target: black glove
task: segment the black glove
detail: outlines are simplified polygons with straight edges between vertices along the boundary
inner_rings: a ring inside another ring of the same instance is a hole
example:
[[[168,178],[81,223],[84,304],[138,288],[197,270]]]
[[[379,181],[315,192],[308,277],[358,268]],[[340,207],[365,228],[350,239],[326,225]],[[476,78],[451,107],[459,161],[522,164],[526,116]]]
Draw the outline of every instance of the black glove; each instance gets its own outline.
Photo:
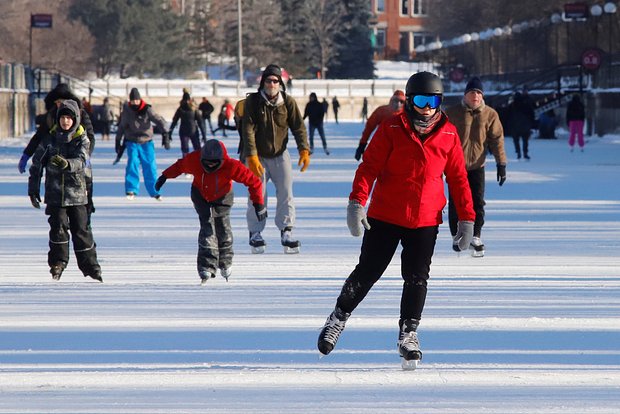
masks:
[[[157,180],[154,187],[156,191],[159,191],[166,181],[167,179],[167,177],[166,177],[162,174]]]
[[[267,207],[263,204],[255,203],[253,204],[258,221],[265,221],[268,216]]]
[[[170,136],[167,132],[163,132],[165,133],[162,133],[162,146],[167,150],[171,149],[170,148]]]
[[[55,155],[50,158],[50,163],[54,166],[62,170],[66,169],[69,165],[69,163],[65,158],[60,155]]]
[[[355,152],[355,158],[358,162],[361,159],[362,155],[364,152],[366,145],[364,144],[359,144]]]
[[[122,150],[122,144],[120,139],[117,139],[115,143],[115,150],[116,154],[119,154]]]
[[[41,199],[39,194],[29,194],[30,199],[31,203],[34,208],[40,209],[40,205]]]
[[[506,165],[502,164],[497,164],[497,180],[499,184],[499,186],[502,186],[506,180]]]

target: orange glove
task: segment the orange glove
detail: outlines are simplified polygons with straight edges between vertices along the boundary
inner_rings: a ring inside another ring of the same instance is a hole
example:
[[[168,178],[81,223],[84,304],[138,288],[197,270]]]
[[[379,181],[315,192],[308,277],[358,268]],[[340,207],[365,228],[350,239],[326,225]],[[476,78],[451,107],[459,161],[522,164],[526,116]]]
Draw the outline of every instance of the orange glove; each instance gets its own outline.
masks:
[[[301,150],[299,153],[299,157],[298,166],[302,166],[301,167],[300,171],[303,172],[307,169],[310,163],[310,155],[308,150]]]
[[[246,163],[249,169],[259,178],[263,177],[264,172],[264,168],[260,162],[259,157],[256,155],[251,155],[247,157],[246,158]]]

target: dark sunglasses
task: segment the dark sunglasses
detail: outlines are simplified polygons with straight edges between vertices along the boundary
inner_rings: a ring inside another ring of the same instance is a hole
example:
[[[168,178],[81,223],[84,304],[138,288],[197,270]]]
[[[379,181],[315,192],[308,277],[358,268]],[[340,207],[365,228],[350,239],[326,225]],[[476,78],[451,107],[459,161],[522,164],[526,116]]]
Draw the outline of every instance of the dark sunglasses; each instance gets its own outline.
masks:
[[[277,79],[265,79],[265,83],[271,83],[275,84],[279,83],[279,80]]]
[[[412,97],[412,104],[419,108],[424,108],[428,106],[432,109],[437,109],[441,104],[443,98],[439,95],[416,95]]]

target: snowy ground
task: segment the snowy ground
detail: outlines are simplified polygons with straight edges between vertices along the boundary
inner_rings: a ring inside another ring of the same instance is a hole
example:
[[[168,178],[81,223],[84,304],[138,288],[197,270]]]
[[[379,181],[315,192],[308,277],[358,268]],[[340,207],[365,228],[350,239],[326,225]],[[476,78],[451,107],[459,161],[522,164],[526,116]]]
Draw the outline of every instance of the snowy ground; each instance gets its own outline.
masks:
[[[358,255],[360,240],[349,236],[345,222],[346,201],[356,163],[353,156],[362,123],[327,124],[331,157],[317,151],[307,172],[294,177],[298,217],[295,233],[303,243],[301,255],[283,255],[272,216],[265,234],[269,248],[263,257],[249,254],[244,216],[245,190],[236,186],[237,202],[232,213],[236,251],[234,273],[227,284],[221,277],[200,288],[195,268],[197,219],[188,196],[190,181],[182,178],[166,183],[161,204],[143,195],[131,203],[123,197],[123,167],[112,167],[113,144],[98,141],[94,161],[96,213],[92,221],[105,284],[83,279],[73,259],[59,283],[51,280],[46,262],[48,224],[42,211],[32,209],[25,194],[27,177],[17,173],[16,164],[25,142],[17,139],[0,142],[0,413],[217,413],[222,412],[341,413],[620,413],[620,137],[591,138],[584,153],[568,151],[565,133],[557,140],[532,140],[531,162],[517,162],[509,141],[508,182],[500,189],[495,182],[494,162],[488,170],[487,192],[486,257],[478,259],[452,253],[446,224],[442,225],[431,274],[428,299],[420,334],[425,357],[417,372],[402,372],[395,345],[401,283],[398,254],[386,274],[352,316],[334,353],[319,360],[316,337]],[[177,139],[171,152],[158,151],[160,170],[174,161],[179,152]],[[228,148],[236,148],[236,138],[227,138]]]

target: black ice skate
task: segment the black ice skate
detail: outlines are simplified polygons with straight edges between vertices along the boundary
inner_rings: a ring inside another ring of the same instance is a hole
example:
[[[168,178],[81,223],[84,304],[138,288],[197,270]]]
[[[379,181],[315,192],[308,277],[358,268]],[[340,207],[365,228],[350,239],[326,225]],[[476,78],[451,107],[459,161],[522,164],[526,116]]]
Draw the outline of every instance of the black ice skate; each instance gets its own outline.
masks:
[[[54,280],[60,280],[62,274],[65,268],[65,264],[63,263],[56,263],[50,267],[50,272]]]
[[[350,313],[346,313],[339,308],[337,306],[327,319],[319,335],[317,347],[322,355],[327,355],[332,351],[336,344],[342,331],[344,330],[346,322],[350,315]]]
[[[416,330],[419,323],[419,321],[412,319],[403,320],[399,335],[398,346],[399,354],[401,357],[401,365],[404,370],[415,370],[417,367],[419,362],[422,358],[422,354]]]
[[[215,277],[216,276],[214,272],[210,272],[205,270],[201,270],[200,269],[199,274],[201,281],[201,286],[202,286],[206,285],[208,280]]]
[[[292,227],[285,227],[281,232],[281,243],[284,248],[284,253],[289,254],[295,254],[299,253],[300,249],[300,242],[292,238]]]
[[[90,277],[93,279],[103,283],[102,274],[100,267],[99,269],[95,269],[90,272],[89,273],[84,275],[86,277]]]
[[[227,268],[220,268],[220,272],[222,277],[228,282],[228,280],[232,273],[232,269],[229,267]]]
[[[252,254],[260,254],[264,253],[266,245],[265,241],[262,237],[260,232],[250,232],[249,243],[251,247],[251,250]]]
[[[483,257],[485,252],[485,247],[483,243],[480,238],[481,237],[473,237],[471,242],[470,244],[471,256],[474,257]]]

